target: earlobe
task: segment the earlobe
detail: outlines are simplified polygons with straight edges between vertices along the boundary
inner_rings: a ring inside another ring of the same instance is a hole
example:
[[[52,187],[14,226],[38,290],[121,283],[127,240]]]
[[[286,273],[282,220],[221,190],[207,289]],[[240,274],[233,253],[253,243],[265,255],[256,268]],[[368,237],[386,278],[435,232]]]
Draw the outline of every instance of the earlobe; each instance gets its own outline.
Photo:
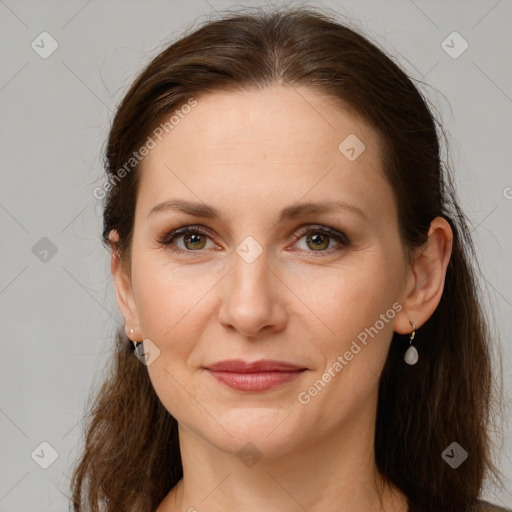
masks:
[[[396,319],[394,330],[401,334],[410,333],[411,329],[410,321],[414,322],[417,328],[424,324],[435,311],[440,301],[444,288],[446,273],[452,250],[453,233],[448,222],[443,217],[436,217],[431,223],[428,235],[428,239],[424,246],[418,249],[412,266],[408,287],[405,291],[406,296],[402,303],[403,309]]]
[[[114,283],[116,295],[116,300],[120,311],[125,320],[125,324],[136,331],[139,324],[138,316],[133,294],[131,280],[129,274],[123,264],[121,256],[119,252],[117,243],[119,239],[117,231],[112,230],[109,235],[109,239],[111,243],[111,271]]]

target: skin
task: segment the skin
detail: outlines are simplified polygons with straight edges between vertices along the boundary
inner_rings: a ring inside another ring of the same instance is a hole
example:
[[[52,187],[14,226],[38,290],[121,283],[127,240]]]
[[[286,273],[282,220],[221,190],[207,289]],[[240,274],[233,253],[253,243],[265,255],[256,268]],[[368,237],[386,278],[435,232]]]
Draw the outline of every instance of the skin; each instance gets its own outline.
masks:
[[[373,446],[379,379],[394,331],[403,334],[412,332],[411,321],[418,329],[433,313],[441,299],[453,235],[445,219],[437,218],[431,224],[428,242],[416,253],[412,266],[407,262],[405,247],[399,235],[396,201],[382,170],[378,135],[369,125],[311,89],[275,85],[260,91],[211,93],[197,98],[198,104],[144,159],[136,208],[131,268],[125,268],[114,249],[111,262],[118,304],[134,340],[150,339],[161,353],[147,368],[152,384],[163,405],[178,420],[184,477],[160,505],[157,512],[186,511],[391,511],[407,511],[406,497],[395,488],[385,484],[376,469]],[[236,391],[215,380],[203,366],[233,357],[245,360],[272,359],[286,361],[308,368],[296,379],[267,392]],[[375,324],[397,301],[402,307],[360,351],[306,404],[299,403],[298,394],[310,388],[365,329]],[[363,216],[345,207],[326,213],[311,213],[279,222],[280,209],[302,202],[343,201],[361,209]],[[148,215],[156,204],[175,198],[211,205],[220,211],[220,219],[197,217],[170,209]],[[211,233],[185,245],[184,236],[174,239],[174,246],[188,252],[180,255],[158,241],[173,228],[201,224]],[[347,246],[325,235],[318,249],[299,228],[323,225],[345,234],[351,242]],[[367,146],[359,157],[350,162],[337,148],[349,134],[354,134]],[[250,235],[264,251],[250,264],[235,250]],[[236,454],[250,441],[262,456],[251,468],[243,464]]]

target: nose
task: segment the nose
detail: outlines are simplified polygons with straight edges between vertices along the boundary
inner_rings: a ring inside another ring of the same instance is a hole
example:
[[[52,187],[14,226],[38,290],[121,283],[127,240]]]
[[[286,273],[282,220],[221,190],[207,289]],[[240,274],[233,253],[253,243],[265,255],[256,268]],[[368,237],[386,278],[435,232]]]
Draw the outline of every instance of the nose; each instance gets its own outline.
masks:
[[[274,332],[281,332],[286,327],[287,315],[286,306],[284,300],[286,287],[280,279],[277,272],[269,267],[265,251],[256,260],[249,263],[235,253],[233,257],[233,267],[223,281],[218,293],[221,303],[218,313],[219,322],[226,328],[235,331],[248,338],[254,338]]]

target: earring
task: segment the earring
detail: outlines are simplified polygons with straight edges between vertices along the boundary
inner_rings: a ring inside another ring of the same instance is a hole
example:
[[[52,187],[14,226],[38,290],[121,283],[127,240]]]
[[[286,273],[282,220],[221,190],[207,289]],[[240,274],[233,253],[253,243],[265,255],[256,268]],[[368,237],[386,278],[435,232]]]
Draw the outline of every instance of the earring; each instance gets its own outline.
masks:
[[[132,327],[129,331],[129,335],[127,332],[127,336],[132,343],[135,349],[137,349],[141,342],[138,342],[132,339],[134,334],[134,330]]]
[[[410,322],[412,326],[413,330],[410,335],[410,345],[406,352],[404,356],[404,360],[407,364],[412,365],[416,364],[418,360],[418,354],[417,349],[413,346],[412,345],[412,340],[414,339],[416,328],[413,322]]]

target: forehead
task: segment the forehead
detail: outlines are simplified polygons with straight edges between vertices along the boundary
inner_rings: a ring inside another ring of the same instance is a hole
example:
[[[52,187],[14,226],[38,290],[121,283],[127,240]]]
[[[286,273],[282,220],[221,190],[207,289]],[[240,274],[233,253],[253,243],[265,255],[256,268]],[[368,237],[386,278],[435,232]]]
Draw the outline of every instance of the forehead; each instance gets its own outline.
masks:
[[[296,160],[302,157],[319,157],[325,148],[336,149],[343,138],[351,133],[356,133],[370,145],[378,144],[378,138],[372,128],[339,103],[337,107],[333,99],[323,96],[310,88],[273,85],[260,90],[253,89],[239,92],[220,91],[202,95],[196,99],[197,105],[190,109],[189,113],[174,118],[178,121],[162,145],[169,143],[178,154],[185,153],[192,157],[180,143],[186,142],[188,147],[192,146],[206,150],[220,147],[227,157],[230,153],[238,154],[241,145],[246,152],[260,152],[269,153],[273,151]]]
[[[142,166],[139,196],[141,207],[145,209],[176,194],[177,190],[195,200],[215,196],[221,203],[229,193],[231,204],[235,204],[234,190],[239,199],[252,203],[282,196],[283,201],[298,200],[307,193],[308,198],[337,199],[336,192],[354,195],[362,200],[379,200],[379,194],[391,194],[382,170],[379,136],[367,123],[312,89],[286,86],[272,86],[264,89],[239,92],[216,92],[198,96],[196,105],[180,115],[179,120],[145,157]],[[358,153],[353,159],[354,151],[346,153],[353,148]]]

